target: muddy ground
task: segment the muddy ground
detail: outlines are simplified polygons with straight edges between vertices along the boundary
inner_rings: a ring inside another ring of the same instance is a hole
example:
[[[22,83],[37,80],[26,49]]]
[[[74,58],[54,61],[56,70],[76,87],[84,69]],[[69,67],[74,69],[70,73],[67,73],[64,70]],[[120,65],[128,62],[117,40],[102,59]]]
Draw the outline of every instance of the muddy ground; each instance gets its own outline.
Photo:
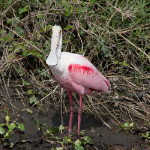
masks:
[[[36,106],[32,107],[27,101],[20,100],[15,98],[14,94],[9,88],[11,95],[12,100],[11,104],[17,108],[19,108],[17,112],[10,104],[5,101],[1,100],[1,112],[0,123],[6,123],[5,117],[7,113],[2,109],[7,109],[9,113],[10,118],[10,122],[21,123],[25,125],[25,131],[21,131],[17,129],[13,130],[13,131],[10,135],[12,141],[11,141],[14,145],[12,149],[13,150],[51,150],[49,149],[63,146],[59,142],[63,140],[59,140],[42,137],[40,130],[39,131],[35,123],[35,119],[39,120],[39,123],[43,125],[41,126],[44,134],[45,132],[45,123],[50,127],[54,128],[60,126],[61,122],[61,114],[53,108],[49,108],[46,106],[41,109]],[[83,111],[81,126],[81,130],[85,130],[84,136],[89,136],[95,144],[88,144],[84,145],[84,149],[106,150],[146,150],[150,149],[150,145],[149,145],[147,140],[142,139],[142,133],[146,132],[144,123],[138,122],[135,124],[142,129],[137,129],[127,132],[122,130],[114,123],[110,117],[106,116],[100,116],[112,127],[112,131],[102,123],[101,120],[96,119],[94,116],[87,114]],[[68,133],[68,128],[67,130],[69,119],[69,114],[63,113],[63,120],[65,129],[61,135],[61,133],[53,134],[53,137],[57,137],[62,138]],[[74,113],[73,125],[74,129],[73,128],[72,139],[74,141],[79,138],[77,135],[77,112]],[[70,144],[64,144],[64,149],[74,149],[74,145]],[[0,143],[0,150],[9,150],[8,146],[4,146],[4,143]],[[1,95],[6,96],[6,92],[3,93],[3,89],[1,86]],[[29,113],[28,108],[34,112]],[[83,136],[80,136],[81,142]],[[5,108],[4,104],[7,104]]]
[[[132,149],[139,150],[146,150],[150,149],[150,147],[146,141],[141,138],[141,132],[133,131],[129,133],[126,132],[121,130],[114,124],[113,124],[109,118],[106,119],[106,116],[103,116],[107,122],[112,128],[111,132],[106,126],[102,124],[100,120],[95,119],[95,117],[83,113],[82,119],[81,130],[85,130],[85,135],[89,136],[95,144],[91,145],[88,144],[84,146],[85,149],[106,150],[134,150]],[[53,146],[54,148],[58,147],[62,146],[56,142],[52,143],[51,141],[50,143],[43,139],[40,132],[37,128],[37,126],[35,123],[35,119],[38,119],[41,124],[42,124],[46,123],[48,126],[53,127],[60,126],[61,122],[61,119],[60,114],[53,110],[49,110],[48,112],[43,112],[36,107],[32,107],[31,110],[33,110],[33,113],[27,113],[27,111],[21,111],[12,116],[10,122],[23,123],[25,127],[25,131],[23,132],[20,131],[16,129],[12,132],[11,137],[12,141],[14,144],[13,150],[21,150],[19,149],[28,150],[50,150]],[[16,100],[12,102],[16,107],[20,108],[20,110],[24,107],[21,101],[20,100]],[[66,114],[68,115],[63,114],[64,124],[67,130],[69,118],[69,114]],[[77,131],[77,113],[75,113],[73,122],[74,130]],[[0,123],[4,123],[6,114],[4,111],[1,111]],[[10,149],[6,146],[4,146],[1,143],[0,148],[2,150],[6,150]],[[66,145],[66,149],[75,149],[70,145]],[[65,136],[60,134],[55,134],[55,136],[61,137]],[[22,143],[23,140],[26,140],[26,142]],[[42,126],[44,132],[44,125],[43,127]]]

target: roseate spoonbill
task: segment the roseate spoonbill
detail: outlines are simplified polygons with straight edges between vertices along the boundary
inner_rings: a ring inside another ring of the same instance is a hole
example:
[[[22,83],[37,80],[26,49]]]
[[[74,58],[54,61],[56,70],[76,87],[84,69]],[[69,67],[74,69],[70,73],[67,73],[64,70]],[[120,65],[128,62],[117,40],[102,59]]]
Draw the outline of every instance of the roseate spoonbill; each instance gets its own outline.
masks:
[[[71,93],[74,92],[72,93],[80,94],[80,101],[78,113],[78,136],[80,133],[81,116],[82,112],[82,95],[89,94],[95,91],[101,92],[108,93],[108,91],[111,86],[109,82],[96,68],[90,61],[83,56],[78,54],[75,54],[67,52],[61,52],[62,42],[62,29],[60,26],[56,25],[52,28],[51,49],[51,51],[46,61],[46,63],[50,66],[51,70],[52,73],[59,85],[68,91],[69,98],[70,102],[70,113],[69,130],[69,134],[72,130],[72,124],[73,116],[74,106]]]

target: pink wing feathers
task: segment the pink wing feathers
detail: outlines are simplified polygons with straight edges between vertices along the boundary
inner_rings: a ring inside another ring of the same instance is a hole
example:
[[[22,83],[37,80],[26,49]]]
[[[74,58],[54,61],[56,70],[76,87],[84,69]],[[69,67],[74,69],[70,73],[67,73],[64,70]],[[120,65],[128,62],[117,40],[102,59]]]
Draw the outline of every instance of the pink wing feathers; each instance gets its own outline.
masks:
[[[75,83],[85,88],[87,88],[92,91],[96,91],[108,93],[108,91],[111,85],[110,84],[108,80],[96,69],[92,63],[91,63],[86,59],[85,59],[86,61],[87,62],[81,65],[82,64],[70,64],[68,68],[69,74],[69,75],[73,81]],[[83,57],[82,58],[83,60]]]

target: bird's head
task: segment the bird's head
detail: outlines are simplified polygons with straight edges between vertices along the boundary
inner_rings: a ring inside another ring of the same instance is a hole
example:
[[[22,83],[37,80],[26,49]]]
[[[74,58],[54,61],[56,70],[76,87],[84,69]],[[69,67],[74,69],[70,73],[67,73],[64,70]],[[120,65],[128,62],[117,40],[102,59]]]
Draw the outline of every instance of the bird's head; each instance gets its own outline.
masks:
[[[47,64],[51,66],[56,65],[57,63],[57,61],[61,55],[62,38],[62,28],[60,26],[56,25],[54,25],[52,29],[52,33],[51,44],[51,51],[46,61]]]

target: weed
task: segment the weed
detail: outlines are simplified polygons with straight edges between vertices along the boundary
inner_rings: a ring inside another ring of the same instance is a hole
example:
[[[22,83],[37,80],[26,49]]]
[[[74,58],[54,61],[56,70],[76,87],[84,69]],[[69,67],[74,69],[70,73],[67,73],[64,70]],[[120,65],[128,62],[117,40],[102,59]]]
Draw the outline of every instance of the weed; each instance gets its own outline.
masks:
[[[142,137],[142,138],[148,140],[149,144],[150,142],[150,131],[148,131],[144,134],[143,132]],[[150,121],[148,125],[149,127],[150,129]]]
[[[129,123],[127,122],[122,125],[119,125],[120,128],[125,131],[129,132],[135,128],[134,125],[134,123]]]
[[[40,104],[38,102],[37,98],[35,96],[31,96],[29,100],[29,102],[31,105],[36,104],[39,106]]]
[[[8,112],[5,108],[4,110],[6,113],[6,118],[5,116],[6,123],[1,123],[0,126],[0,135],[1,135],[0,139],[0,143],[4,143],[4,145],[10,147],[8,148],[13,148],[13,144],[14,145],[11,141],[10,133],[12,134],[14,129],[18,128],[20,131],[24,131],[25,129],[23,124],[22,123],[16,124],[18,123],[10,123],[10,115],[9,117]]]
[[[62,147],[57,148],[60,149],[58,148],[62,149],[66,147],[64,146],[70,144],[76,149],[83,150],[84,148],[83,146],[87,144],[91,144],[90,145],[94,144],[94,143],[89,136],[83,136],[80,141],[78,138],[77,140],[73,139],[71,135],[66,136],[62,137],[61,138],[56,135],[59,134],[60,131],[64,129],[65,128],[61,125],[58,127],[52,128],[50,127],[46,124],[40,124],[38,120],[36,118],[35,123],[37,126],[38,130],[40,130],[41,135],[44,140],[49,139],[53,140],[52,141],[54,140],[58,140],[55,142],[61,144]],[[44,127],[45,125],[46,129],[45,132],[42,127]]]
[[[147,139],[149,143],[150,141],[150,132],[149,130],[146,134],[142,134],[142,138]]]

